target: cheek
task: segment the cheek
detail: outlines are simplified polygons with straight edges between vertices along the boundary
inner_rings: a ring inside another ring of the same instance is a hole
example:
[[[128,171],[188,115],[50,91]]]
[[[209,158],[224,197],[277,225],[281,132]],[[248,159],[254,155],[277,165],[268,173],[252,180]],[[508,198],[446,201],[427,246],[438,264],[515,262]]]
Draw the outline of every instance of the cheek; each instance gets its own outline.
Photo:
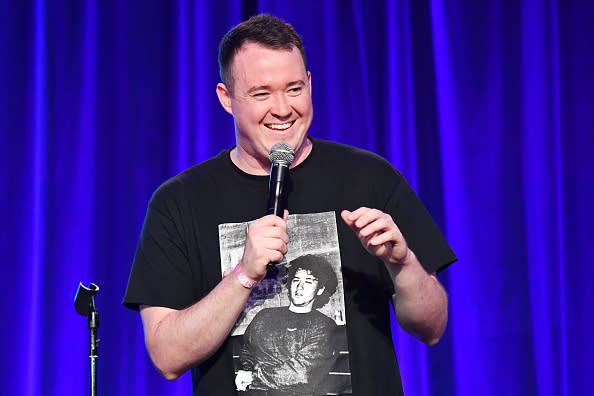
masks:
[[[314,296],[316,291],[316,287],[314,286],[308,286],[306,290],[306,294],[309,296]]]
[[[311,113],[313,108],[311,100],[312,99],[308,96],[301,96],[295,101],[294,106],[295,109],[302,114],[307,114]]]
[[[259,122],[265,117],[267,113],[267,107],[261,104],[255,104],[251,106],[250,107],[248,111],[250,121],[255,122]]]
[[[265,105],[261,103],[255,102],[250,103],[245,103],[237,104],[232,107],[234,117],[239,118],[241,123],[251,123],[260,122],[265,116],[267,111]]]

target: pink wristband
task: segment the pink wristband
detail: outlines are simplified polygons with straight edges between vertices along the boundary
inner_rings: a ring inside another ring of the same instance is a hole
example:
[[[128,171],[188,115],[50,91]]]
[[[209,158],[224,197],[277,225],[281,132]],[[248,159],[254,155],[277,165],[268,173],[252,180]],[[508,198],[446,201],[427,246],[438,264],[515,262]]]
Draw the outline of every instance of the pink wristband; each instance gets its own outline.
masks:
[[[261,280],[255,280],[250,278],[244,274],[241,268],[241,258],[238,263],[235,267],[233,271],[237,279],[241,284],[243,286],[249,289],[256,287],[260,284]],[[231,271],[227,270],[226,272],[225,270],[224,276],[226,277]]]

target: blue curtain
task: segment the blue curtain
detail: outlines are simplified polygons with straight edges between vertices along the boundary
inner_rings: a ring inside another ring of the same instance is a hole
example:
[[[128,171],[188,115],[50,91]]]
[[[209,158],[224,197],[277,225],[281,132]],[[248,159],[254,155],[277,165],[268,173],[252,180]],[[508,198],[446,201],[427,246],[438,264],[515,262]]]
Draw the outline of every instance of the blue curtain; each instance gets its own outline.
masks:
[[[73,298],[79,281],[98,283],[97,307],[100,313],[99,394],[190,394],[189,374],[172,384],[159,377],[145,352],[139,315],[120,306],[147,203],[153,190],[168,177],[235,144],[232,120],[219,106],[214,90],[218,79],[216,53],[218,41],[230,27],[256,12],[270,12],[290,22],[303,37],[311,71],[315,114],[310,135],[360,146],[383,155],[405,174],[444,232],[461,260],[439,276],[450,297],[450,324],[439,345],[426,348],[394,326],[394,339],[407,395],[583,395],[594,389],[594,344],[591,340],[594,263],[590,250],[593,245],[594,203],[594,4],[590,1],[461,1],[413,0],[367,2],[362,0],[242,1],[35,1],[24,3],[6,0],[0,3],[0,162],[3,229],[0,238],[2,269],[1,394],[44,395],[87,394],[89,364],[87,319],[74,313]]]

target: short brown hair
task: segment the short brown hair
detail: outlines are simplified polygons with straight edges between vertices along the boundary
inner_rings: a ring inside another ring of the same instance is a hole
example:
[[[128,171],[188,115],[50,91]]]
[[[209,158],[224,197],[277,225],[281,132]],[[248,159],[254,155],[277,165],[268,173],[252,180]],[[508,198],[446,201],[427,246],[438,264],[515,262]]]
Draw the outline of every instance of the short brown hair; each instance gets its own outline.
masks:
[[[233,59],[244,43],[249,42],[257,43],[275,49],[290,49],[295,46],[300,52],[302,56],[305,68],[307,71],[307,65],[304,47],[301,37],[297,33],[291,25],[280,19],[268,14],[260,14],[249,19],[237,25],[227,32],[219,44],[218,58],[220,77],[223,83],[227,85],[227,89],[232,93],[233,77],[231,67]]]

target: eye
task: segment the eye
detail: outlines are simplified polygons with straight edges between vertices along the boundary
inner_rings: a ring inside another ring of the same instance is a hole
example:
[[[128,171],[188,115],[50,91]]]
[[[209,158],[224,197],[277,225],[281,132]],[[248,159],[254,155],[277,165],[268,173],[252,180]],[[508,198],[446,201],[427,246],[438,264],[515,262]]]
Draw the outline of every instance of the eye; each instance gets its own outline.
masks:
[[[302,91],[303,88],[301,87],[293,87],[289,89],[288,93],[293,96],[299,95]]]
[[[253,94],[252,93],[252,97],[259,100],[266,99],[269,95],[269,93],[267,92],[257,92]]]

